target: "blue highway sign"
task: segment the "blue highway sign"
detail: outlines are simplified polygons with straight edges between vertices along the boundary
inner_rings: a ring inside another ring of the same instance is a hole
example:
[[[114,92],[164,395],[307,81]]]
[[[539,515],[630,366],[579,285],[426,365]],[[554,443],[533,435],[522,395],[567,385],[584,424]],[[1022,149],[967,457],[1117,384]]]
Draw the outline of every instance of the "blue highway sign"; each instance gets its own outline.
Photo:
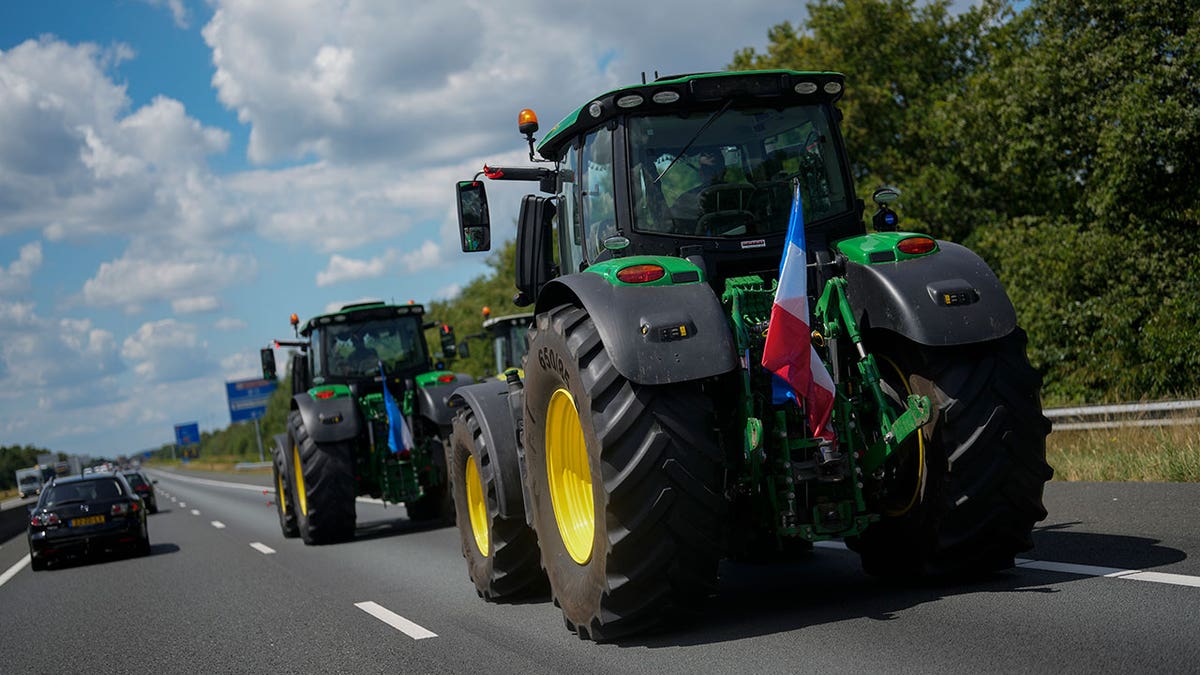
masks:
[[[259,419],[264,416],[268,400],[277,387],[277,382],[273,380],[261,379],[253,379],[230,382],[226,382],[227,396],[232,423]]]

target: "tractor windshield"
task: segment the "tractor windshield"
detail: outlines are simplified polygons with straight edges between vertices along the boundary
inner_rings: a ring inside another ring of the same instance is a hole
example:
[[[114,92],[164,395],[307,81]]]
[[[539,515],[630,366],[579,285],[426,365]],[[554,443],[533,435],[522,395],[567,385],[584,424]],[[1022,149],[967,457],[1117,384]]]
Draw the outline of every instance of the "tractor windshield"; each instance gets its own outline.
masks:
[[[414,316],[332,324],[321,329],[320,337],[327,367],[326,375],[344,378],[354,378],[378,375],[381,361],[389,372],[396,372],[425,364],[427,360],[424,338],[419,317]]]
[[[812,222],[849,210],[853,200],[831,130],[833,126],[828,106],[761,107],[729,109],[714,117],[710,111],[629,118],[628,129],[635,230],[647,233],[705,237],[735,237],[760,236],[786,231],[792,199],[792,178],[799,178],[805,222]],[[710,126],[701,128],[712,118]]]

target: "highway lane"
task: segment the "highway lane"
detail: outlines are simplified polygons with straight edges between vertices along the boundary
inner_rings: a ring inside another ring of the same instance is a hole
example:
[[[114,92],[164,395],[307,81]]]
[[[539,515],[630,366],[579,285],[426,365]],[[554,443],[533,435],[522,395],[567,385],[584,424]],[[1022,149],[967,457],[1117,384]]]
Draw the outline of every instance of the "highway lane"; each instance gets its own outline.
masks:
[[[1194,639],[1200,628],[1200,587],[1071,574],[1025,567],[981,581],[960,585],[889,586],[861,574],[855,555],[837,548],[818,548],[810,560],[794,565],[723,565],[720,593],[696,618],[671,631],[614,645],[583,643],[565,631],[559,611],[547,600],[494,605],[479,600],[467,578],[455,529],[412,527],[401,508],[359,503],[359,538],[342,546],[312,547],[281,537],[265,476],[222,478],[215,484],[159,473],[162,511],[149,520],[154,552],[149,558],[118,559],[33,574],[25,565],[0,586],[0,671],[9,672],[229,671],[316,672],[744,672],[849,671],[932,672],[1192,670],[1200,651]],[[1039,531],[1030,559],[1163,572],[1200,580],[1195,556],[1198,485],[1050,484],[1046,490],[1051,516]],[[24,539],[0,544],[0,575],[24,555]],[[370,602],[410,621],[397,629],[356,605]],[[229,481],[256,484],[249,488],[228,486]]]

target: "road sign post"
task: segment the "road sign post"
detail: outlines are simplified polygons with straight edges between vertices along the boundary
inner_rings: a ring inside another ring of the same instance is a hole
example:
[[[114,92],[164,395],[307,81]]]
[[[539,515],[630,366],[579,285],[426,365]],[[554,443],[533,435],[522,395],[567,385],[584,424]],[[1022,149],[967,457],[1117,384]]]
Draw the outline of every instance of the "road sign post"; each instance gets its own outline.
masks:
[[[260,378],[256,379],[226,382],[227,396],[232,423],[253,420],[255,424],[255,435],[260,461],[264,461],[264,453],[258,420],[265,415],[267,403],[277,387],[277,382],[273,380]]]

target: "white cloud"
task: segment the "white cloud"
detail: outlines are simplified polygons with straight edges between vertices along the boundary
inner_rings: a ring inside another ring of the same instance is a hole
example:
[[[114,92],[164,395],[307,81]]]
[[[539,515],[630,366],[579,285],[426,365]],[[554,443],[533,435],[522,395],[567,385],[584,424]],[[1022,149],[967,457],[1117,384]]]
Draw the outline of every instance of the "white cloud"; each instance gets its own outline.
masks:
[[[101,264],[96,276],[85,282],[82,295],[87,304],[96,307],[119,306],[135,312],[145,303],[158,300],[179,300],[186,305],[200,297],[195,295],[197,290],[217,290],[233,284],[253,280],[257,270],[256,260],[246,255],[197,252],[186,253],[183,258],[175,260],[153,261],[137,257],[127,257]]]
[[[134,372],[144,380],[151,383],[180,381],[201,376],[212,371],[216,365],[207,353],[208,345],[198,337],[199,330],[196,326],[170,319],[145,323],[133,334],[124,340],[121,350],[121,356],[133,365]]]
[[[220,308],[220,301],[214,296],[198,296],[194,297],[180,298],[172,301],[172,308],[175,313],[180,314],[185,314],[209,312],[214,311]]]
[[[25,245],[21,248],[17,259],[12,262],[7,268],[0,266],[0,294],[19,292],[28,290],[31,277],[41,265],[43,261],[42,247],[38,240]]]
[[[398,257],[394,250],[389,250],[382,255],[366,260],[355,259],[336,254],[331,257],[326,268],[318,272],[316,276],[316,283],[319,288],[343,282],[378,277],[383,275],[396,261]]]
[[[261,362],[258,352],[248,350],[229,355],[220,359],[220,368],[224,381],[230,381],[257,378],[262,376]]]
[[[214,327],[218,330],[229,332],[243,330],[249,326],[244,320],[231,317],[223,317],[214,323]]]
[[[74,389],[96,379],[111,376],[124,370],[118,357],[115,339],[111,332],[98,328],[88,319],[65,318],[54,320],[37,316],[31,303],[7,303],[0,300],[0,392],[19,392],[23,395],[46,396],[45,388],[63,386]]]
[[[178,28],[185,29],[189,27],[189,18],[187,9],[183,3],[183,0],[143,0],[152,6],[159,7],[166,7],[171,13],[174,23]]]
[[[458,283],[453,283],[449,285],[441,288],[434,292],[432,299],[444,301],[451,300],[457,297],[462,291],[462,286]]]

